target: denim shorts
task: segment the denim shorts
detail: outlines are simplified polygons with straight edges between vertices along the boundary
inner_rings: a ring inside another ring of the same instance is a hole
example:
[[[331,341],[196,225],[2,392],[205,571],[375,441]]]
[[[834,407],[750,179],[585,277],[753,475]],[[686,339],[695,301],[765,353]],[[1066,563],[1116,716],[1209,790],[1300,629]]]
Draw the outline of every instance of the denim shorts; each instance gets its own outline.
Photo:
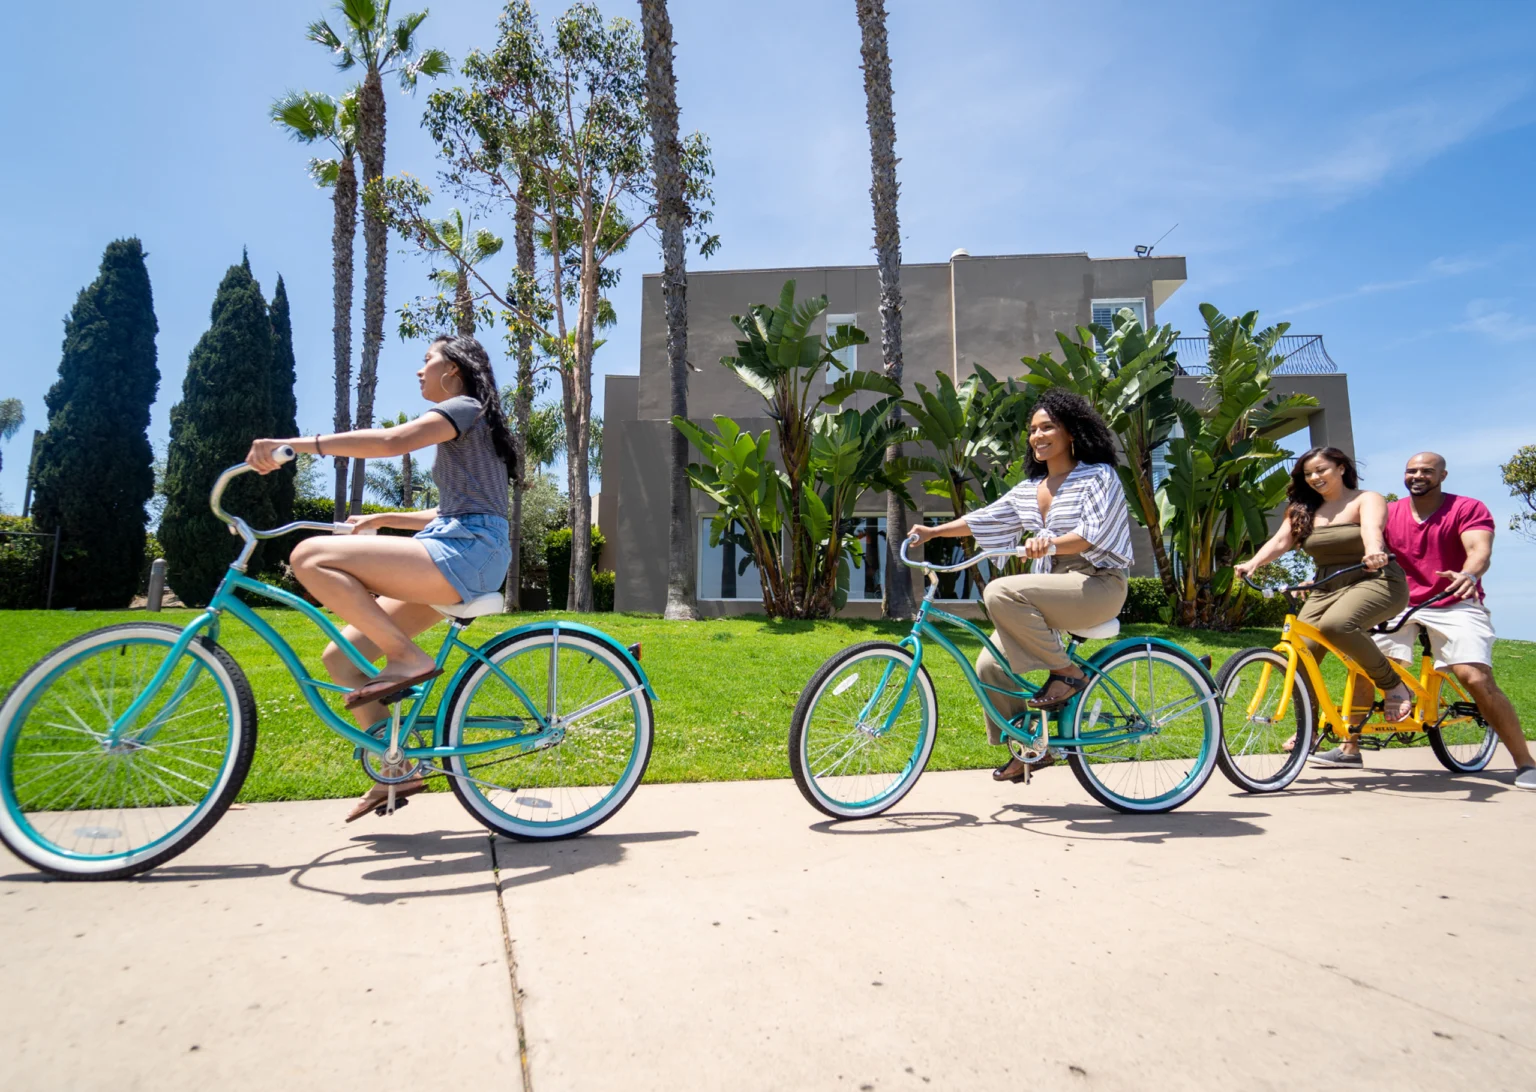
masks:
[[[460,516],[442,516],[435,518],[413,537],[421,542],[444,577],[459,594],[462,603],[478,596],[501,589],[510,566],[509,524],[505,518],[487,514],[467,514]]]

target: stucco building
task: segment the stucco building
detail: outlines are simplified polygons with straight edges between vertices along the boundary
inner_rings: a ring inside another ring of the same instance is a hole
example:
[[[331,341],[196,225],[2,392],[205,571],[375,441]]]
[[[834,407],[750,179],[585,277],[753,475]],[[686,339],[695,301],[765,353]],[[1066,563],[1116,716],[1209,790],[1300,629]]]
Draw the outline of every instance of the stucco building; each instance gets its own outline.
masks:
[[[1162,305],[1186,282],[1186,259],[1176,256],[1093,259],[1084,253],[973,257],[960,250],[947,262],[902,266],[905,382],[931,381],[938,370],[962,380],[977,363],[1002,379],[1025,372],[1021,358],[1051,351],[1061,358],[1055,335],[1130,307],[1151,327]],[[669,389],[660,275],[644,277],[639,374],[605,377],[603,482],[597,518],[607,541],[603,561],[616,572],[616,610],[660,611],[665,603],[667,556]],[[880,369],[877,270],[869,266],[690,272],[688,285],[689,357],[698,370],[690,375],[689,416],[704,425],[716,414],[729,415],[754,434],[771,428],[761,397],[717,362],[734,351],[739,333],[729,320],[755,303],[776,303],[785,279],[797,280],[797,299],[825,294],[829,303],[824,323],[855,323],[869,335],[870,344],[845,350],[845,364],[862,369]],[[1320,407],[1295,418],[1298,435],[1285,443],[1298,450],[1314,444],[1331,444],[1353,454],[1347,379],[1326,355],[1319,336],[1290,335],[1283,348],[1290,355],[1275,382],[1276,393],[1304,392],[1316,396]],[[706,614],[756,613],[763,609],[754,569],[738,574],[732,549],[707,545],[711,501],[693,493],[699,607]],[[1183,374],[1176,380],[1178,396],[1199,402],[1204,338],[1186,338],[1177,346]],[[878,615],[882,574],[877,565],[855,572],[846,615]],[[883,534],[884,494],[870,493],[859,506],[871,545]],[[1151,574],[1151,557],[1144,533],[1137,527],[1137,573]],[[944,502],[914,489],[914,497],[936,516],[947,512]]]

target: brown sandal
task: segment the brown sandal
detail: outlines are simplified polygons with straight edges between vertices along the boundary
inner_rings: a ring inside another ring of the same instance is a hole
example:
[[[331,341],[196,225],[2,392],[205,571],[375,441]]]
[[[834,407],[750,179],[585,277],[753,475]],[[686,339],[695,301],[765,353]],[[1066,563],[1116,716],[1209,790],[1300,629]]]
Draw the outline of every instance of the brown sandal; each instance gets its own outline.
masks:
[[[381,702],[387,704],[399,698],[416,685],[441,675],[442,668],[435,666],[430,669],[412,676],[385,678],[376,678],[363,686],[349,692],[343,702],[344,708],[351,709],[374,702]]]
[[[1028,700],[1026,704],[1030,709],[1047,711],[1060,709],[1067,704],[1089,684],[1086,676],[1074,677],[1051,672],[1048,676],[1046,683],[1035,697]],[[1055,682],[1060,682],[1068,686],[1068,692],[1060,697],[1047,699],[1043,696]]]
[[[995,782],[1025,783],[1030,775],[1055,764],[1057,760],[1055,753],[1049,750],[1041,757],[1031,761],[1024,761],[1012,756],[1007,764],[993,770],[992,777]]]
[[[383,814],[388,805],[390,785],[375,782],[357,803],[344,821],[350,823],[372,812]],[[394,785],[395,793],[396,811],[405,804],[407,797],[425,791],[426,785],[421,778]]]

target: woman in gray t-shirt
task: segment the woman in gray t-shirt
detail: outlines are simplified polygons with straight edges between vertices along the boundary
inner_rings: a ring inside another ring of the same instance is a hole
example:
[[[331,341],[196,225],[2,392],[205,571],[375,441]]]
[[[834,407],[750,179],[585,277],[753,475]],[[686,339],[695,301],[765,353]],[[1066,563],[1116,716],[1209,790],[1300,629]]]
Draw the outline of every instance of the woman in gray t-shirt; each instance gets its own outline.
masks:
[[[263,475],[279,468],[272,451],[281,445],[327,457],[371,459],[393,457],[436,443],[437,453],[433,474],[440,497],[436,510],[383,513],[349,518],[358,533],[393,528],[415,530],[415,537],[321,536],[300,541],[290,556],[294,575],[315,598],[349,624],[343,634],[370,660],[388,656],[383,672],[371,681],[333,644],[326,648],[322,661],[336,682],[354,687],[344,702],[365,730],[387,714],[381,699],[441,672],[411,638],[442,620],[433,604],[454,605],[498,590],[511,562],[507,516],[507,487],[516,459],[489,358],[477,339],[460,336],[433,341],[417,373],[423,396],[434,405],[408,425],[308,437],[254,440],[246,461]],[[369,812],[378,802],[377,784],[349,815],[349,821]],[[421,790],[420,780],[397,786],[396,796]]]

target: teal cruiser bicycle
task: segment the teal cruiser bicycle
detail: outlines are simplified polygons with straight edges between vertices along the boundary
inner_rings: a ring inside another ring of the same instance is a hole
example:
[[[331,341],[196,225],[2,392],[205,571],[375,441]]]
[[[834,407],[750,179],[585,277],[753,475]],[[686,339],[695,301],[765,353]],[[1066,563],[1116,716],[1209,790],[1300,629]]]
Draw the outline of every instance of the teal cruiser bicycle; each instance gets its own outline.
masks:
[[[992,694],[1028,699],[1041,689],[1014,673],[1010,690],[983,683],[969,660],[939,626],[945,624],[970,633],[1004,665],[1008,660],[978,625],[937,608],[938,573],[958,572],[987,559],[1022,556],[1022,549],[983,552],[946,567],[910,560],[904,541],[900,556],[907,565],[925,569],[929,586],[911,632],[898,643],[874,641],[857,644],[831,657],[810,679],[795,709],[789,739],[789,758],[795,781],[809,803],[836,819],[876,816],[902,799],[916,783],[931,756],[938,720],[938,700],[923,657],[933,644],[957,662],[985,714],[1004,726],[1004,741],[1015,756],[1028,761],[1043,756],[1048,747],[1064,753],[1079,783],[1100,803],[1122,812],[1169,812],[1192,798],[1210,777],[1220,751],[1221,705],[1208,663],[1173,642],[1154,637],[1128,637],[1109,644],[1086,659],[1077,652],[1084,640],[1116,638],[1119,620],[1061,635],[1068,655],[1087,674],[1088,684],[1058,711],[1030,710],[1009,719],[993,703]]]
[[[461,804],[488,829],[518,839],[559,839],[585,833],[609,818],[628,800],[645,773],[652,747],[652,688],[639,663],[640,651],[585,625],[553,620],[514,628],[474,645],[462,637],[474,618],[502,610],[499,593],[439,609],[449,624],[435,661],[440,669],[455,652],[464,656],[432,712],[426,710],[441,676],[392,698],[389,718],[363,732],[325,699],[349,689],[310,675],[294,649],[236,594],[260,596],[299,611],[370,677],[378,673],[328,617],[302,599],[245,575],[256,542],[304,529],[350,534],[350,524],[299,522],[260,532],[220,508],[228,482],[251,468],[242,463],[223,472],[211,492],[211,508],[245,544],[207,607],[184,627],[137,621],[96,630],[52,650],[17,682],[0,706],[0,841],[28,864],[63,879],[106,880],[142,873],[184,852],[217,823],[239,791],[250,767],[257,737],[257,704],[239,664],[216,642],[225,615],[248,625],[280,656],[317,718],[351,744],[369,778],[392,787],[418,776],[444,775]],[[395,810],[392,788],[379,812]]]

